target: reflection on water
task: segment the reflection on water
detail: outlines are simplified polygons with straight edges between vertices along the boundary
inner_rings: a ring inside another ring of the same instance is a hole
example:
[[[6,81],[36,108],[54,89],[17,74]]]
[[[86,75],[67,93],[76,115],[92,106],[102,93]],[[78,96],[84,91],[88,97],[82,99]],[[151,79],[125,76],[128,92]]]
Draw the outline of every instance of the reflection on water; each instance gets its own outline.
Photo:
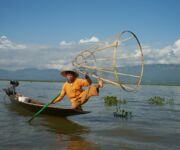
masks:
[[[68,135],[77,134],[81,135],[84,134],[88,134],[89,130],[88,127],[83,126],[77,123],[67,119],[63,118],[54,117],[50,116],[43,116],[43,118],[41,124],[43,126],[47,128],[47,132],[48,131],[56,133],[64,134]],[[33,126],[33,121],[32,124]]]
[[[56,117],[44,115],[41,115],[32,121],[29,125],[34,128],[41,126],[48,132],[54,133],[55,135],[55,137],[56,145],[60,145],[60,147],[57,146],[57,147],[53,149],[51,147],[50,150],[61,150],[63,144],[64,149],[69,150],[100,150],[100,149],[97,145],[92,142],[89,141],[82,136],[84,135],[88,136],[87,135],[89,132],[89,128],[85,126],[83,126],[79,124],[78,123],[65,118]],[[33,113],[21,108],[22,107],[15,106],[10,103],[7,103],[5,106],[9,111],[17,113],[19,115],[26,117],[27,121],[29,120],[27,119],[33,115]],[[64,140],[64,135],[66,135],[66,137]],[[68,138],[67,136],[68,134]]]
[[[69,137],[66,141],[65,143],[63,140],[63,136],[59,134],[57,134],[56,137],[57,144],[58,142],[61,146],[63,143],[64,149],[69,150],[102,150],[99,147],[92,142],[89,141],[82,137],[77,135],[73,135],[69,136]],[[56,149],[52,149],[55,150],[61,150],[61,148],[54,148]],[[52,150],[51,148],[50,150]]]
[[[64,148],[68,150],[101,150],[94,143],[89,141],[82,136],[84,135],[88,136],[89,131],[88,127],[83,126],[77,123],[67,119],[47,116],[45,117],[44,115],[43,120],[44,121],[40,124],[47,128],[47,131],[54,132],[56,135],[56,142],[61,145],[62,143],[63,135],[69,135],[65,143]],[[56,148],[53,150],[57,150],[60,148]]]
[[[99,150],[101,149],[97,147],[93,142],[88,142],[90,141],[85,140],[79,136],[71,136],[66,146],[67,150]]]
[[[35,127],[40,125],[44,127],[45,127],[48,132],[52,132],[56,135],[55,138],[57,144],[65,146],[64,147],[64,149],[69,150],[100,150],[97,145],[92,142],[89,141],[83,137],[83,135],[88,136],[89,131],[88,127],[84,126],[70,120],[63,118],[54,117],[50,116],[43,116],[40,123],[39,121],[38,123],[35,121],[30,124]],[[55,148],[53,150],[59,150],[62,148]],[[66,139],[64,139],[64,135],[66,135]],[[67,136],[68,134],[68,138]],[[49,149],[51,150],[53,149]]]

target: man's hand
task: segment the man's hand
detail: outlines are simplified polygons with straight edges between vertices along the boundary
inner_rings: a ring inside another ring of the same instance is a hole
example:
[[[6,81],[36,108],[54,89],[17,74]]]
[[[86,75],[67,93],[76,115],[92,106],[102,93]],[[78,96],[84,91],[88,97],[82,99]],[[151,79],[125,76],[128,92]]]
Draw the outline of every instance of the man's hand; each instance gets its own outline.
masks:
[[[90,86],[92,83],[92,81],[88,74],[89,73],[85,73],[85,78],[88,82]]]
[[[85,73],[85,79],[90,79],[89,75],[87,74],[89,73]]]
[[[56,102],[56,100],[55,100],[51,102],[51,104],[55,104]]]
[[[51,104],[55,104],[53,100],[50,104],[51,106]]]

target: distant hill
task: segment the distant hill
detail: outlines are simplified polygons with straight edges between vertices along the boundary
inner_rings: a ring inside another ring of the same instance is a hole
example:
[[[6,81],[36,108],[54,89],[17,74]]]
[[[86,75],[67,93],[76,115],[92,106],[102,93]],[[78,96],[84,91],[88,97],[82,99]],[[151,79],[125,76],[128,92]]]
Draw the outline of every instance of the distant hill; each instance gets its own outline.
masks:
[[[144,73],[142,81],[142,84],[159,84],[180,85],[180,65],[175,65],[169,64],[171,65],[158,64],[154,64],[156,65],[145,65],[144,69]],[[18,70],[14,71],[0,70],[0,79],[5,80],[28,80],[47,81],[64,81],[64,78],[59,75],[59,70],[53,69],[45,69],[41,70],[39,69],[30,68],[26,69]]]
[[[145,65],[144,69],[144,73],[142,81],[143,84],[165,84],[176,85],[180,85],[180,65],[176,65],[168,64],[167,65],[163,64],[157,64],[159,65],[155,64],[157,65]]]

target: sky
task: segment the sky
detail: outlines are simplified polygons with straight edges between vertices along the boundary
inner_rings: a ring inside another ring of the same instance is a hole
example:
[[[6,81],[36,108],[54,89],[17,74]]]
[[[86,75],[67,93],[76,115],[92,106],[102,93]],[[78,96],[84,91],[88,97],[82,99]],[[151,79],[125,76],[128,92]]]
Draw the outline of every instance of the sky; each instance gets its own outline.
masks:
[[[112,36],[125,30],[131,30],[137,35],[144,49],[145,59],[145,63],[171,63],[180,64],[180,18],[180,1],[178,0],[126,0],[28,0],[0,0],[0,69],[5,69],[10,70],[27,68],[31,67],[36,68],[59,68],[71,61],[74,55],[84,48],[83,44],[91,43],[95,43]]]

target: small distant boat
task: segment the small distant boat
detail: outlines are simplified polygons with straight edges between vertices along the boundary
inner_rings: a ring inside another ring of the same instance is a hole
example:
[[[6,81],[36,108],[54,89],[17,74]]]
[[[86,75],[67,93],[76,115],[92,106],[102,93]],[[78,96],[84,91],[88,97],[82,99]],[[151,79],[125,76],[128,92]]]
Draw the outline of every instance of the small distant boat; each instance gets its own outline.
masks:
[[[10,100],[12,104],[18,106],[16,107],[21,107],[22,109],[26,109],[34,113],[35,113],[39,110],[44,106],[44,103],[42,103],[37,100],[33,99],[29,97],[26,97],[16,92],[15,88],[20,84],[16,81],[10,81],[10,87],[3,89],[3,90]],[[61,117],[66,117],[76,115],[80,115],[90,113],[90,111],[85,111],[72,109],[62,108],[53,106],[49,106],[41,113],[44,114],[51,115]]]

